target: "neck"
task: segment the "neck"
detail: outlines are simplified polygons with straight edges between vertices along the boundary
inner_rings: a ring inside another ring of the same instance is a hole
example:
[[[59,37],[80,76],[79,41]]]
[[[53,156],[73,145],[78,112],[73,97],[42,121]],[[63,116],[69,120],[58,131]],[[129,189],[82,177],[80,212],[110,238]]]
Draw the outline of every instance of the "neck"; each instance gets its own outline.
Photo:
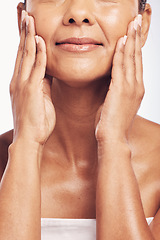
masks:
[[[54,79],[52,86],[52,99],[56,112],[56,125],[52,135],[49,140],[50,144],[56,146],[57,155],[61,152],[61,159],[66,162],[66,161],[75,167],[89,167],[97,162],[97,143],[95,137],[95,119],[97,111],[104,101],[108,88],[106,79],[102,79],[88,84],[84,86],[74,87],[67,85],[61,81]]]

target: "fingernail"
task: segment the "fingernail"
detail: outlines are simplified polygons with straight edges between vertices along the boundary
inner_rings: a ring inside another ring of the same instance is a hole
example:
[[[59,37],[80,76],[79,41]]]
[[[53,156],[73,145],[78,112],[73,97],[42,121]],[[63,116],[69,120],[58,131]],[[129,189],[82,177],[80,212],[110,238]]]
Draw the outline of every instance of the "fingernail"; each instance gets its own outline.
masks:
[[[140,13],[137,18],[138,24],[141,28],[142,25],[142,15]]]
[[[25,10],[22,10],[21,21],[22,23],[24,19],[26,14],[24,13],[26,13]]]
[[[138,21],[137,17],[134,21],[134,28],[137,32],[138,23]]]
[[[123,43],[125,46],[127,39],[127,38],[126,34],[123,38]]]
[[[28,26],[29,22],[29,16],[27,14],[25,18],[26,22],[26,26]]]
[[[36,34],[35,39],[35,40],[38,45],[39,41],[39,38]]]

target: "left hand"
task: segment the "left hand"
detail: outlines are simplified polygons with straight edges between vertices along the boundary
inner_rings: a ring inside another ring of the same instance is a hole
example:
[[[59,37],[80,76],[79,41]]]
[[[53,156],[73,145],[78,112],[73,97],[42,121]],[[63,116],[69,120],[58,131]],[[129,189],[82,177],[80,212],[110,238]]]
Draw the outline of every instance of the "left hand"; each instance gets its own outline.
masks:
[[[100,119],[96,127],[96,137],[97,141],[116,141],[118,140],[123,141],[127,140],[128,133],[131,127],[133,120],[136,115],[139,108],[144,95],[143,72],[142,60],[141,45],[141,15],[138,15],[129,25],[127,35],[127,41],[126,36],[119,39],[116,48],[115,54],[113,59],[112,76],[110,87],[103,105],[100,110]]]

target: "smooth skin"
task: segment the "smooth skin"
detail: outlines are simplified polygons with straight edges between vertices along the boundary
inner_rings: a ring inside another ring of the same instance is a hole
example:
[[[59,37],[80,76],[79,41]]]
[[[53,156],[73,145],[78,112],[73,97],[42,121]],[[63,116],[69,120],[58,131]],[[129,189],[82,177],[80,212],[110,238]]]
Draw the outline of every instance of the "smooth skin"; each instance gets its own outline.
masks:
[[[159,162],[160,152],[159,144],[160,140],[160,126],[137,116],[137,112],[144,94],[141,48],[145,43],[149,29],[151,9],[148,4],[143,14],[142,29],[140,17],[136,17],[138,13],[138,2],[125,0],[119,1],[52,1],[30,0],[27,4],[26,12],[22,14],[23,4],[18,4],[18,15],[21,38],[14,72],[10,87],[14,122],[14,130],[1,136],[1,166],[0,171],[3,176],[0,191],[0,230],[2,239],[40,240],[40,217],[65,218],[97,218],[97,240],[159,239],[160,205],[160,166]],[[55,43],[70,36],[83,37],[90,37],[102,42],[101,46],[94,51],[83,53],[74,53],[62,51]],[[151,226],[147,225],[145,218],[155,216]],[[9,157],[7,165],[7,151],[9,145]],[[111,72],[111,83],[108,91],[110,77]],[[127,34],[127,40],[123,36]]]

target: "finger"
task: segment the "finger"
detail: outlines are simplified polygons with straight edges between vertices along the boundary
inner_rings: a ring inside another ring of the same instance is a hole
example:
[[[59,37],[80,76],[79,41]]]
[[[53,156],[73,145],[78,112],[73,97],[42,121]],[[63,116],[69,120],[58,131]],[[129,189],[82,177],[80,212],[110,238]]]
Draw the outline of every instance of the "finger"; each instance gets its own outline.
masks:
[[[23,54],[20,70],[21,71],[20,76],[21,76],[20,78],[22,82],[28,80],[30,76],[32,69],[33,66],[35,61],[36,50],[35,35],[35,30],[34,21],[33,17],[29,16],[26,16],[26,36],[25,45],[24,49]]]
[[[35,62],[33,67],[32,72],[30,79],[30,82],[37,84],[38,82],[38,85],[41,84],[43,85],[43,80],[45,76],[46,68],[46,60],[47,62],[46,55],[46,46],[44,41],[40,36],[36,36],[35,38],[37,47],[37,52]]]
[[[133,86],[135,84],[136,78],[136,74],[135,57],[135,53],[136,37],[136,33],[137,21],[132,21],[129,25],[127,35],[127,39],[124,52],[124,60],[125,74],[127,82]]]
[[[135,53],[136,67],[136,76],[137,82],[142,83],[143,83],[143,70],[142,57],[141,42],[141,29],[142,19],[142,15],[138,15],[137,19],[138,21],[137,33],[136,40],[136,49]]]
[[[124,77],[124,68],[123,64],[124,52],[125,44],[127,37],[128,36],[125,36],[123,37],[118,40],[114,56],[113,60],[112,73],[112,82],[116,83],[114,82],[116,81],[118,85],[123,79]]]
[[[14,74],[12,75],[16,76],[18,75],[20,67],[20,64],[22,59],[25,43],[26,27],[26,23],[25,18],[27,15],[27,13],[24,9],[22,12],[21,26],[21,30],[20,41],[18,49],[16,61],[14,70]]]

